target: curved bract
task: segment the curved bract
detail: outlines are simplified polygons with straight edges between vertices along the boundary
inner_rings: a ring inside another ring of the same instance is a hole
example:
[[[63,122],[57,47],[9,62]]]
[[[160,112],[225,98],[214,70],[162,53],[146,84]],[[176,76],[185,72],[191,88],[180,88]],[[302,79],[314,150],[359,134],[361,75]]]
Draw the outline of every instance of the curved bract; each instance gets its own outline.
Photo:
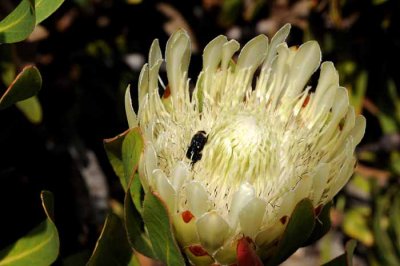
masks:
[[[285,42],[290,30],[290,25],[286,25],[269,41],[265,35],[257,36],[244,46],[236,59],[235,54],[241,46],[235,41],[220,35],[209,43],[203,52],[203,67],[194,90],[190,93],[188,73],[190,58],[190,39],[184,30],[174,32],[167,44],[165,57],[168,81],[164,93],[160,98],[158,75],[160,67],[164,61],[157,39],[151,46],[148,63],[143,67],[138,84],[139,108],[137,114],[133,111],[128,92],[125,103],[130,127],[140,127],[144,140],[144,150],[139,163],[139,173],[145,192],[155,191],[165,203],[169,211],[178,243],[193,264],[233,264],[242,259],[241,254],[256,254],[274,265],[289,255],[278,250],[286,245],[288,230],[292,236],[296,229],[294,220],[301,221],[299,212],[307,212],[311,218],[309,234],[297,244],[303,245],[312,233],[315,219],[322,209],[346,183],[352,174],[356,160],[354,154],[355,147],[360,142],[365,130],[365,118],[356,114],[350,105],[346,89],[340,86],[337,72],[331,62],[321,62],[321,52],[317,42],[310,41],[297,48],[289,48]],[[312,74],[320,68],[318,84],[315,89],[307,85]],[[298,246],[292,246],[287,249],[293,252]]]

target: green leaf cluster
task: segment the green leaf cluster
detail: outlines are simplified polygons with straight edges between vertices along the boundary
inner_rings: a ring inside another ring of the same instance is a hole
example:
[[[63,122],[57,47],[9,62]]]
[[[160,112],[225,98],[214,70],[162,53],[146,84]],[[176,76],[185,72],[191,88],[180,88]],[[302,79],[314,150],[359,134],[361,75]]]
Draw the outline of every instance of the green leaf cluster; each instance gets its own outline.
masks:
[[[21,41],[27,38],[34,29],[35,26],[40,23],[49,16],[57,10],[64,1],[65,0],[22,0],[18,6],[6,17],[0,22],[0,43],[13,43]]]
[[[41,88],[42,80],[39,70],[35,67],[31,65],[25,67],[12,82],[14,75],[14,67],[12,66],[8,69],[13,69],[13,71],[9,71],[2,76],[6,84],[11,83],[0,99],[0,110],[15,104],[19,110],[23,113],[30,122],[35,123],[41,122],[42,118],[42,108],[36,95]],[[36,25],[40,23],[58,9],[64,0],[22,0],[16,8],[6,17],[0,21],[0,43],[13,43],[21,41],[27,38],[34,29]]]
[[[50,265],[57,259],[59,251],[59,239],[58,232],[53,220],[53,197],[51,193],[47,191],[42,191],[41,197],[43,208],[47,217],[46,219],[26,235],[4,249],[0,251],[0,266],[6,265],[21,266],[27,265],[38,266]]]
[[[41,88],[42,84],[42,79],[39,70],[34,66],[28,66],[24,68],[14,80],[0,99],[0,110],[8,107],[17,102],[25,100],[32,97],[38,93]]]

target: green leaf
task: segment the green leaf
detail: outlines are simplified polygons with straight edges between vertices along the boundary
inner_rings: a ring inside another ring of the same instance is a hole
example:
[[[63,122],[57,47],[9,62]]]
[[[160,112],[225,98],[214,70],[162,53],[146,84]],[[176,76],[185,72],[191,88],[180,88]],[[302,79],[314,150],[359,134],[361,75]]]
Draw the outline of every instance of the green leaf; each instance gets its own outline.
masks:
[[[130,189],[130,193],[137,209],[141,214],[142,210],[141,202],[142,202],[143,191],[137,171],[140,158],[144,147],[140,129],[138,128],[133,128],[113,138],[104,140],[104,144],[108,158],[115,172],[119,178],[122,186],[125,192],[128,190],[128,185],[133,179]]]
[[[33,97],[27,99],[16,103],[17,108],[21,111],[30,122],[34,124],[38,124],[41,123],[42,119],[42,109],[39,101],[37,97],[33,95]]]
[[[143,219],[146,226],[153,249],[157,258],[167,265],[172,266],[185,265],[179,248],[174,238],[172,226],[168,212],[164,202],[155,194],[149,191],[145,196],[143,208]]]
[[[0,22],[0,43],[12,43],[21,41],[27,38],[33,30],[35,26],[35,9],[33,4],[33,0],[22,0],[18,6],[5,18]]]
[[[353,254],[357,243],[355,240],[351,240],[347,242],[345,248],[345,253],[328,262],[322,265],[325,266],[351,266],[353,265],[352,260]]]
[[[37,94],[41,88],[42,84],[42,79],[39,71],[36,67],[32,66],[26,66],[19,74],[8,88],[7,90],[0,99],[0,110],[8,107],[15,103],[29,98]]]
[[[139,213],[142,214],[142,204],[144,197],[144,191],[140,181],[139,175],[138,173],[134,173],[136,174],[131,178],[133,178],[132,183],[130,187],[130,194],[134,204]]]
[[[138,252],[146,256],[151,258],[155,258],[150,242],[147,236],[144,231],[144,225],[140,214],[133,203],[131,198],[130,193],[126,193],[124,203],[124,214],[125,226],[128,237],[128,240],[132,248],[133,248]]]
[[[313,231],[315,223],[315,218],[314,211],[312,203],[309,199],[302,199],[296,206],[289,220],[283,235],[277,246],[277,251],[275,255],[268,261],[267,260],[267,265],[277,265],[285,260],[307,241],[311,235]]]
[[[134,128],[129,130],[124,139],[122,145],[122,160],[124,168],[124,174],[127,185],[133,177],[136,172],[138,168],[140,158],[144,147],[143,143],[143,139],[139,128]]]
[[[114,171],[119,178],[124,191],[127,191],[128,183],[125,178],[124,167],[122,160],[122,144],[126,134],[128,134],[129,130],[128,130],[123,133],[113,138],[107,139],[104,140],[104,146],[110,163],[113,168]]]
[[[315,226],[312,233],[308,239],[303,245],[304,246],[310,245],[311,244],[317,241],[321,238],[330,230],[331,226],[330,214],[330,210],[332,206],[332,202],[330,202],[323,206],[321,211],[317,218],[315,225]]]
[[[64,1],[65,0],[36,0],[35,6],[36,12],[36,24],[38,24],[48,17],[58,9]]]
[[[104,140],[104,144],[108,158],[115,172],[119,178],[122,186],[126,192],[127,191],[128,185],[133,176],[137,169],[141,154],[143,150],[143,139],[139,128],[134,128],[128,130],[121,134],[113,138]]]
[[[141,213],[142,211],[142,199],[143,191],[139,176],[137,172],[139,164],[140,158],[144,149],[143,140],[140,129],[138,128],[134,128],[129,130],[124,139],[122,143],[122,158],[123,166],[124,170],[125,182],[129,184],[129,190],[134,204],[137,210]]]
[[[47,191],[42,191],[41,196],[42,204],[47,217],[47,219],[40,224],[26,235],[4,249],[0,251],[0,265],[7,265],[20,266],[30,265],[35,266],[50,265],[56,260],[59,252],[59,239],[57,230],[53,220],[53,198],[51,193]]]
[[[89,266],[103,266],[101,265],[107,266],[111,265],[116,266],[120,265],[123,266],[138,266],[140,265],[130,246],[128,242],[122,222],[116,215],[111,213],[108,216],[106,220],[102,231],[91,257],[87,264]]]

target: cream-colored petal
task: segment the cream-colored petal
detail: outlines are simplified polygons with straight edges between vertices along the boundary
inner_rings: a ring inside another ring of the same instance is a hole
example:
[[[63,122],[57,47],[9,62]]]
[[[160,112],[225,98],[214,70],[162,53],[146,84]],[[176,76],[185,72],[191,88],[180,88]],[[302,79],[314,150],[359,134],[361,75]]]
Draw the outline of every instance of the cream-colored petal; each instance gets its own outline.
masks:
[[[145,147],[143,157],[144,155],[144,172],[145,176],[148,181],[148,185],[152,176],[153,170],[155,170],[157,168],[158,160],[156,152],[152,143],[151,142],[147,142]]]
[[[167,116],[168,116],[168,114],[162,101],[159,94],[158,79],[159,70],[162,62],[162,60],[158,60],[152,68],[150,69],[149,74],[149,105],[148,109],[149,111],[148,116],[151,122],[155,123],[154,117]]]
[[[186,222],[185,222],[182,217],[182,213],[178,213],[180,214],[175,214],[173,217],[173,223],[175,230],[175,236],[179,243],[182,247],[185,247],[189,245],[198,244],[200,243],[197,231],[196,220],[194,216],[190,221]]]
[[[353,145],[355,146],[359,144],[365,133],[366,125],[366,120],[364,116],[359,115],[359,116],[356,117],[356,120],[355,125],[352,131],[351,130],[351,134],[353,138]]]
[[[351,130],[354,128],[356,119],[354,107],[353,106],[349,106],[346,108],[348,108],[344,122],[342,130],[342,135],[346,137],[347,137]]]
[[[342,167],[336,177],[329,191],[328,198],[328,200],[332,200],[335,195],[344,187],[351,177],[353,173],[356,160],[355,158],[349,158],[345,164]]]
[[[317,87],[315,91],[315,95],[313,103],[312,103],[314,106],[318,104],[322,97],[325,95],[327,90],[332,86],[338,87],[339,85],[339,78],[338,73],[335,68],[333,63],[328,61],[322,63],[321,66],[320,70],[320,74]]]
[[[186,194],[188,206],[190,211],[197,217],[199,217],[210,209],[210,203],[208,194],[206,190],[202,184],[198,182],[194,181],[192,181],[187,185],[186,190]]]
[[[302,176],[294,190],[295,196],[295,200],[294,198],[295,204],[306,198],[309,198],[311,193],[311,190],[313,179],[312,177],[308,175],[303,175],[305,176]]]
[[[349,105],[349,98],[347,89],[343,87],[339,87],[336,93],[335,99],[334,103],[332,107],[332,117],[335,118],[336,123],[338,124],[343,117],[344,117],[347,112],[347,109]]]
[[[128,84],[128,86],[125,93],[125,110],[129,128],[134,128],[138,126],[138,122],[136,114],[134,110],[133,109],[132,103],[130,90],[130,86]]]
[[[342,87],[339,87],[336,91],[335,100],[334,98],[333,104],[331,108],[331,112],[329,124],[326,129],[324,133],[324,138],[326,142],[330,139],[331,139],[333,135],[338,129],[339,124],[346,114],[348,109],[349,103],[348,94],[346,89]]]
[[[240,46],[240,44],[235,40],[230,40],[230,41],[224,44],[222,50],[222,57],[221,66],[222,70],[226,70],[228,67],[230,61],[235,52],[239,50]]]
[[[327,89],[324,95],[322,95],[318,102],[316,101],[314,96],[315,108],[312,109],[312,114],[311,114],[306,117],[310,120],[309,127],[311,127],[317,124],[320,127],[324,126],[324,122],[329,111],[333,104],[338,87],[335,85],[333,85]]]
[[[231,239],[227,240],[224,246],[222,246],[214,255],[214,257],[220,265],[233,265],[236,263],[237,259],[237,241],[236,237]]]
[[[271,67],[274,58],[275,58],[278,46],[285,41],[290,32],[291,26],[290,24],[285,24],[282,28],[278,30],[278,31],[271,40],[267,56],[263,64],[262,69],[264,71],[270,67]]]
[[[190,173],[189,170],[189,168],[187,164],[181,161],[178,161],[175,165],[171,175],[171,182],[176,191],[178,192],[181,188],[184,182],[188,177]]]
[[[145,96],[148,92],[149,88],[149,69],[148,64],[145,64],[142,68],[139,76],[138,89],[138,94],[139,108],[143,108],[144,102],[143,104],[143,100]]]
[[[207,45],[204,50],[203,55],[203,70],[208,70],[212,73],[214,73],[217,69],[221,61],[222,57],[222,49],[223,45],[227,42],[227,40],[226,36],[220,35],[219,36],[215,38],[209,43]]]
[[[264,60],[267,54],[268,50],[268,38],[264,35],[258,35],[258,36],[250,40],[242,49],[239,55],[237,65],[237,71],[244,69],[250,69],[251,72],[254,72],[261,64]]]
[[[255,192],[254,187],[250,184],[246,182],[240,186],[239,190],[234,193],[233,196],[230,209],[229,217],[230,217],[229,221],[233,229],[236,227],[238,222],[239,222],[239,214],[243,207],[247,205],[255,196]]]
[[[279,219],[285,216],[290,216],[292,213],[297,203],[295,200],[296,200],[296,194],[294,190],[290,190],[283,195],[281,196],[282,200],[279,204],[279,210],[277,214],[277,218]]]
[[[311,76],[318,68],[320,64],[321,60],[321,51],[319,46],[316,41],[309,41],[300,46],[300,47],[296,53],[291,66],[289,78],[289,87],[286,92],[286,95],[290,98],[296,97],[301,92]]]
[[[140,157],[138,169],[139,175],[141,179],[141,182],[143,187],[146,192],[149,190],[150,182],[152,182],[152,174],[153,170],[157,168],[158,161],[157,156],[157,154],[152,143],[153,142],[148,141],[145,143],[145,147],[142,156]]]
[[[270,226],[267,228],[258,233],[256,237],[255,238],[255,242],[260,248],[267,246],[277,239],[282,235],[284,230],[286,227],[286,223],[283,224],[281,221],[277,221],[274,225]]]
[[[286,43],[283,43],[277,47],[277,51],[278,55],[272,64],[272,68],[273,82],[270,86],[269,90],[266,97],[272,100],[271,106],[276,106],[279,102],[282,95],[282,92],[286,86],[285,87],[286,78],[288,74],[289,66],[287,63],[287,60],[289,56],[289,49]]]
[[[155,39],[152,43],[150,48],[149,55],[149,68],[151,68],[158,63],[159,60],[162,60],[162,55],[161,50],[160,48],[158,39]]]
[[[253,198],[248,204],[241,209],[239,216],[241,231],[244,235],[249,237],[254,238],[257,232],[259,232],[265,214],[266,208],[266,202],[259,198]]]
[[[229,237],[230,232],[230,228],[227,222],[215,211],[212,211],[205,214],[197,220],[197,224],[198,234],[202,245],[208,252],[212,253],[222,246],[227,238]]]
[[[186,76],[190,60],[191,49],[191,45],[188,34],[183,30],[178,30],[170,37],[167,43],[166,52],[166,58],[167,76],[172,97],[173,101],[177,106],[178,102],[178,98],[183,97],[185,92],[183,91],[186,81]]]
[[[163,171],[159,169],[155,169],[152,174],[153,182],[157,191],[160,195],[167,205],[170,212],[170,213],[174,213],[176,209],[176,193],[173,187],[169,181],[167,177]]]
[[[158,79],[159,71],[162,61],[160,58],[157,62],[154,62],[154,65],[150,68],[149,73],[149,94],[152,95],[156,95],[159,99],[158,84]]]
[[[327,186],[330,169],[330,164],[326,163],[320,163],[316,168],[313,178],[313,182],[312,191],[313,189],[312,199],[313,205],[316,207],[320,204],[323,193]]]

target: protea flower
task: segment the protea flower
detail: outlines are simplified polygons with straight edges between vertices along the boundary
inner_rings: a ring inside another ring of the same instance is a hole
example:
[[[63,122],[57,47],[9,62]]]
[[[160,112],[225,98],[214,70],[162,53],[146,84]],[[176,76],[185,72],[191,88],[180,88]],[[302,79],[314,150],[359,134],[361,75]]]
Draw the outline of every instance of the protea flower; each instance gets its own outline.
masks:
[[[339,86],[338,74],[331,62],[321,63],[321,52],[317,42],[311,40],[298,48],[289,48],[285,42],[290,30],[290,25],[286,25],[269,41],[265,35],[257,36],[244,46],[236,60],[234,55],[239,49],[239,43],[220,35],[207,45],[203,54],[203,68],[192,91],[187,75],[190,59],[190,41],[188,35],[182,30],[175,32],[168,41],[165,56],[168,84],[165,88],[159,77],[159,70],[163,60],[157,39],[153,42],[149,55],[149,63],[143,66],[139,82],[139,108],[137,116],[133,111],[128,98],[126,107],[130,127],[140,127],[146,145],[138,168],[144,191],[156,191],[165,202],[172,220],[176,239],[193,264],[236,264],[243,246],[248,245],[263,258],[270,256],[274,245],[281,237],[297,203],[304,199],[309,199],[316,211],[329,202],[352,176],[356,160],[353,152],[365,133],[365,118],[356,114],[350,105],[346,89]],[[307,85],[311,75],[320,67],[319,79],[316,88]],[[165,90],[160,98],[159,85]]]

